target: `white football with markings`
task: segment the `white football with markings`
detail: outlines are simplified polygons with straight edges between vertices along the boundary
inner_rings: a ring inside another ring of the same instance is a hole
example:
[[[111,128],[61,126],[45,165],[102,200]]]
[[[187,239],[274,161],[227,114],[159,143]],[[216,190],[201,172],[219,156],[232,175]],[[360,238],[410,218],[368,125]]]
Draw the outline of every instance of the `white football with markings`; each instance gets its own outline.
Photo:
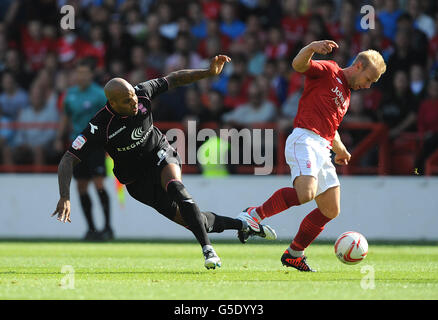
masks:
[[[341,234],[337,239],[334,246],[335,252],[336,257],[343,263],[352,265],[361,262],[366,256],[368,252],[368,244],[366,238],[361,234],[357,232],[353,231],[348,231]]]

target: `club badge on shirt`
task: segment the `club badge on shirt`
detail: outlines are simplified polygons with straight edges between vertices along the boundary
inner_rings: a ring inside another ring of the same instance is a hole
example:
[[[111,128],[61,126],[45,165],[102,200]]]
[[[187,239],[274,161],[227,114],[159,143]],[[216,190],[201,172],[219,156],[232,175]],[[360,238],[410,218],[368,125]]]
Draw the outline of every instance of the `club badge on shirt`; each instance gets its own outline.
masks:
[[[73,149],[78,150],[80,150],[86,142],[88,140],[82,135],[78,135],[74,141],[73,141],[72,145]]]

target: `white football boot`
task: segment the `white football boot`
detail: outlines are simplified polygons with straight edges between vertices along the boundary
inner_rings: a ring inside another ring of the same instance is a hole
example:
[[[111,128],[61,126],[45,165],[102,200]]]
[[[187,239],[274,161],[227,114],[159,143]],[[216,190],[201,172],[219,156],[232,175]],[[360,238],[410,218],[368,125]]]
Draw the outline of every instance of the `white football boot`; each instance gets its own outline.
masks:
[[[214,269],[217,267],[221,267],[221,261],[212,246],[208,245],[205,245],[203,248],[203,253],[205,258],[205,262],[204,264],[207,269]]]
[[[276,231],[269,226],[260,224],[248,213],[255,207],[249,207],[240,213],[236,218],[243,222],[243,230],[238,231],[238,238],[242,243],[246,243],[250,236],[258,236],[268,240],[273,240],[277,239]]]

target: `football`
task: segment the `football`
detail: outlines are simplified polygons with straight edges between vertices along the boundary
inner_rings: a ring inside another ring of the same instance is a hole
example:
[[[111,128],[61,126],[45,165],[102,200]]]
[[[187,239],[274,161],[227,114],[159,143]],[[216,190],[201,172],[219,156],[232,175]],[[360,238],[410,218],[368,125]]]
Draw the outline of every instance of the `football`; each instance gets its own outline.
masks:
[[[337,239],[334,246],[335,252],[336,257],[343,263],[352,265],[361,262],[366,256],[368,252],[368,244],[366,238],[361,234],[357,232],[353,231],[349,231],[341,234]]]

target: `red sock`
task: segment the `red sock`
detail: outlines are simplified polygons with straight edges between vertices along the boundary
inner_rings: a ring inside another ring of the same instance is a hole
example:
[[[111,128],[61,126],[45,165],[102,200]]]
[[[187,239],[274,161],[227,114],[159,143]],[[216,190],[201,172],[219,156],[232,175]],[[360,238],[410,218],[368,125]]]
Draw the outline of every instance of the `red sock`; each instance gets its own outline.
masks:
[[[295,251],[302,251],[310,245],[319,234],[323,231],[324,227],[331,219],[323,215],[317,207],[316,209],[309,213],[302,221],[298,232],[290,246],[291,249]]]
[[[265,202],[260,206],[256,208],[257,213],[260,217],[262,219],[272,216],[285,210],[292,206],[299,205],[298,197],[295,188],[286,187],[278,190]]]

